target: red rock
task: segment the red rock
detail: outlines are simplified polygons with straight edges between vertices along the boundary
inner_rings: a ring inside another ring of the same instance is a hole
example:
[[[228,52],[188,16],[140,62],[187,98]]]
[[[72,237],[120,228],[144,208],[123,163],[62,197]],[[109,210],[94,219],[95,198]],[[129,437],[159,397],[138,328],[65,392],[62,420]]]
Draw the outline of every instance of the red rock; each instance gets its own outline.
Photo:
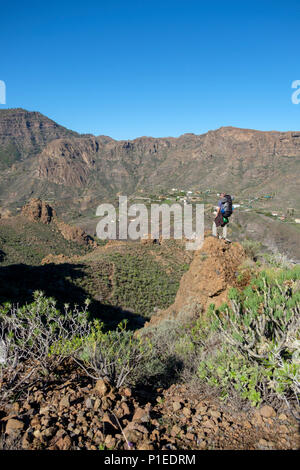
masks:
[[[284,425],[280,425],[279,428],[279,432],[281,433],[288,434],[289,430],[287,426],[283,424]]]
[[[215,418],[217,419],[221,417],[221,413],[217,411],[213,410],[210,410],[210,415]]]
[[[265,448],[266,447],[271,447],[275,444],[272,443],[274,442],[268,441],[265,439],[261,438],[258,443],[258,446],[261,447]]]
[[[116,439],[110,435],[108,435],[105,437],[105,441],[104,441],[106,445],[110,448],[114,448],[114,447],[116,443]]]
[[[278,417],[279,420],[284,421],[288,420],[287,416],[285,414],[281,413]]]
[[[109,382],[105,379],[100,379],[96,382],[95,387],[95,392],[99,394],[99,396],[103,397],[108,394],[110,390],[110,386]]]
[[[245,421],[243,424],[243,425],[246,429],[250,429],[252,426],[250,422],[249,421]]]
[[[130,388],[127,387],[123,389],[121,393],[123,396],[130,397],[132,396],[132,392]]]
[[[6,434],[10,435],[14,433],[19,433],[24,427],[24,423],[17,419],[11,418],[7,421],[6,426],[6,431],[5,429]]]
[[[137,449],[140,450],[154,450],[154,447],[152,443],[150,442],[152,441],[144,441],[139,444],[138,443]]]
[[[206,449],[207,447],[207,443],[206,441],[202,441],[199,445],[199,449],[202,450]]]
[[[260,411],[256,411],[253,415],[253,416],[251,420],[252,425],[255,426],[261,426],[263,425],[263,421],[261,416],[259,412]]]
[[[121,407],[124,413],[124,415],[129,415],[130,413],[129,407],[128,406],[126,402],[122,402],[121,405]]]
[[[188,418],[190,417],[192,413],[191,414],[191,409],[186,407],[184,407],[182,411],[184,415]]]
[[[259,411],[261,416],[263,416],[265,418],[269,418],[277,416],[275,411],[271,406],[265,405]]]
[[[182,406],[180,402],[176,401],[174,401],[172,407],[173,407],[173,411],[176,412],[180,410]]]
[[[66,394],[60,401],[59,406],[60,409],[67,408],[71,407],[70,406],[70,403],[69,398]]]
[[[146,410],[140,407],[136,409],[134,415],[132,419],[132,421],[136,421],[147,422],[150,420],[149,412]]]
[[[63,438],[58,439],[55,444],[59,450],[68,450],[71,448],[72,444],[71,438],[68,435]]]
[[[171,436],[176,437],[181,433],[181,429],[178,425],[174,425],[172,429],[171,430]]]

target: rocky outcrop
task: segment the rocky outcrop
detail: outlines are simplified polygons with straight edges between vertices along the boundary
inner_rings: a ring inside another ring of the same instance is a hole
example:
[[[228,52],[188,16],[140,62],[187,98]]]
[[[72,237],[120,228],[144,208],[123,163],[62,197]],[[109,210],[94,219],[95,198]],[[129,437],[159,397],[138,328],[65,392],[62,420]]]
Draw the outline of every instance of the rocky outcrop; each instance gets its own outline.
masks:
[[[223,240],[210,236],[204,240],[202,248],[196,252],[188,271],[182,277],[175,301],[167,310],[158,312],[152,316],[148,326],[156,324],[168,317],[175,318],[179,317],[183,320],[188,320],[197,315],[204,313],[212,302],[217,306],[227,300],[228,289],[236,285],[237,279],[237,269],[242,264],[246,257],[245,253],[242,247],[239,243],[227,243]]]
[[[2,209],[0,206],[0,219],[5,219],[11,217],[12,214],[10,210],[8,209]]]
[[[31,112],[18,108],[16,109],[6,109],[0,110],[0,166],[9,166],[15,161],[26,158],[39,152],[44,148],[47,143],[58,138],[70,136],[77,136],[78,134],[59,125],[50,119],[38,112]]]
[[[94,247],[98,245],[91,236],[87,234],[84,230],[76,226],[72,226],[57,218],[56,212],[50,205],[43,201],[37,198],[33,198],[22,208],[21,215],[26,218],[32,221],[36,222],[40,222],[46,224],[53,223],[61,233],[65,239],[79,244]]]
[[[55,210],[45,202],[37,198],[32,198],[28,203],[23,206],[21,213],[23,216],[32,221],[37,221],[41,222],[45,224],[49,224],[53,219],[56,215]]]
[[[42,259],[41,264],[41,265],[52,264],[63,264],[69,262],[70,262],[70,257],[67,256],[63,254],[56,255],[50,254],[48,255]],[[79,256],[73,255],[72,258],[72,262],[75,260],[79,260],[80,258]]]
[[[95,247],[97,247],[97,244],[91,236],[87,234],[86,233],[85,231],[78,227],[69,225],[62,221],[61,221],[56,220],[56,224],[61,233],[65,239],[76,243],[90,246]]]
[[[157,238],[153,238],[151,234],[151,233],[147,234],[146,234],[141,237],[141,243],[144,245],[153,245],[157,244],[158,245],[162,244],[163,239],[161,238],[163,237]]]

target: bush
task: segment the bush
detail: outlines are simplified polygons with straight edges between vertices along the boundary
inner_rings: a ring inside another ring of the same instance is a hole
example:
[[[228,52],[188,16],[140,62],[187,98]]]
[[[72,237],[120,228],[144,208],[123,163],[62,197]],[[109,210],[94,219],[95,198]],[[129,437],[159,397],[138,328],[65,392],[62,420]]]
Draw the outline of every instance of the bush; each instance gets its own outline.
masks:
[[[103,378],[107,378],[116,388],[129,384],[134,384],[139,378],[143,364],[147,361],[151,354],[151,343],[139,337],[135,337],[133,332],[126,330],[126,321],[121,322],[115,331],[103,332],[103,323],[94,321],[90,335],[82,344],[76,355],[76,360],[81,367],[85,370],[90,377],[96,380]]]
[[[263,272],[245,289],[241,292],[232,288],[229,294],[230,300],[230,307],[226,304],[214,312],[215,321],[214,325],[221,333],[226,342],[231,345],[232,351],[236,351],[249,367],[259,367],[262,373],[257,375],[257,382],[254,388],[258,391],[263,389],[268,394],[275,394],[279,398],[287,400],[293,397],[298,400],[300,389],[299,335],[300,331],[300,291],[299,287],[300,267],[298,266],[293,269],[280,271],[271,275]]]
[[[201,389],[205,384],[218,391],[220,398],[231,399],[238,396],[256,405],[274,398],[290,403],[297,402],[299,394],[299,352],[300,266],[291,269],[262,272],[252,279],[250,285],[242,290],[231,289],[229,293],[230,301],[217,309],[212,303],[205,317],[201,316],[194,324],[184,324],[183,319],[167,320],[145,332],[151,339],[155,361],[149,362],[148,368],[152,374],[154,366],[161,371],[165,368],[169,375],[169,380],[173,379],[193,382]]]
[[[202,329],[198,326],[198,322],[184,322],[180,313],[177,319],[168,318],[157,325],[145,329],[141,334],[149,338],[152,346],[152,354],[144,368],[144,375],[148,381],[156,386],[168,386],[172,383],[182,380],[191,378],[195,374],[199,360],[199,352],[205,340],[205,334],[202,320],[201,319]],[[193,311],[199,310],[199,306],[191,304],[189,308]]]
[[[261,246],[262,246],[261,243],[253,240],[245,239],[247,240],[242,241],[241,243],[244,249],[247,256],[252,259],[256,259],[260,252]]]
[[[76,307],[71,310],[67,304],[63,313],[56,309],[56,305],[53,299],[45,297],[42,292],[34,292],[34,303],[20,307],[7,304],[0,308],[0,397],[2,401],[9,399],[15,393],[24,392],[34,379],[44,377],[55,370],[62,361],[68,358],[73,358],[92,379],[107,378],[116,387],[135,383],[143,373],[143,365],[151,355],[151,345],[149,341],[135,336],[133,332],[126,329],[126,322],[120,323],[115,331],[103,331],[103,324],[97,320],[89,321],[87,309],[88,301],[85,308],[81,310]]]
[[[220,398],[225,399],[232,397],[234,393],[238,393],[243,398],[249,400],[254,406],[262,401],[261,394],[258,388],[258,384],[263,378],[263,372],[256,364],[252,364],[244,358],[241,354],[237,354],[231,347],[224,345],[213,354],[208,356],[205,360],[201,361],[198,367],[197,374],[200,380],[205,381],[212,387],[217,387],[220,391]]]
[[[81,311],[75,307],[72,311],[67,304],[63,313],[57,311],[54,299],[45,297],[42,292],[36,291],[34,295],[34,303],[20,307],[14,306],[8,303],[0,308],[0,376],[1,398],[4,399],[13,393],[29,384],[29,380],[33,375],[46,374],[52,370],[64,359],[69,356],[80,347],[83,340],[91,332],[91,327],[88,321],[87,307]]]
[[[264,259],[267,264],[272,267],[283,269],[289,269],[293,266],[291,262],[287,257],[287,256],[278,252],[276,252],[271,254],[264,254]]]

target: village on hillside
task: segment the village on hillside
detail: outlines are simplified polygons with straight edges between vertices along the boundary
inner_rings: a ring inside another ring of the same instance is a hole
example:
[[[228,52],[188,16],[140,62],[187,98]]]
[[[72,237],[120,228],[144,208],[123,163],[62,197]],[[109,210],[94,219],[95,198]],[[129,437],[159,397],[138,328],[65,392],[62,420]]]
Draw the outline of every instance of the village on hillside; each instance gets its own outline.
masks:
[[[166,190],[156,194],[145,194],[142,188],[137,193],[130,197],[130,203],[139,203],[144,202],[147,206],[153,203],[166,204],[171,205],[175,203],[179,203],[183,205],[202,203],[205,205],[205,212],[214,212],[216,208],[217,200],[220,195],[216,189],[210,188],[202,191],[198,190],[171,188],[171,190]],[[282,207],[274,209],[272,203],[275,193],[249,197],[241,196],[237,194],[232,194],[233,208],[234,211],[249,212],[256,212],[280,221],[295,224],[300,224],[300,213],[299,209],[290,207],[286,208]],[[266,208],[267,201],[269,207]]]

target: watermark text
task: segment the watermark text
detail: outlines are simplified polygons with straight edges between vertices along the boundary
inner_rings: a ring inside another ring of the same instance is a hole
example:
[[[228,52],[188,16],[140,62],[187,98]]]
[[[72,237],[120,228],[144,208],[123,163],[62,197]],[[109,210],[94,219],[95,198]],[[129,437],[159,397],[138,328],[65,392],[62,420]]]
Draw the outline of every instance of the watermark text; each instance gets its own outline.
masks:
[[[4,81],[2,80],[0,80],[0,104],[6,104],[6,85]]]
[[[292,88],[295,89],[296,89],[292,94],[292,95],[291,99],[293,104],[299,104],[300,102],[300,80],[296,80],[292,82]]]
[[[136,240],[144,238],[167,240],[171,238],[179,240],[186,240],[186,250],[196,250],[201,248],[204,240],[204,204],[190,204],[182,206],[178,202],[171,205],[165,204],[151,204],[150,208],[143,204],[132,204],[129,208],[127,196],[119,196],[118,208],[115,208],[113,204],[105,203],[98,206],[96,212],[96,216],[102,217],[96,228],[97,237],[102,240]]]

